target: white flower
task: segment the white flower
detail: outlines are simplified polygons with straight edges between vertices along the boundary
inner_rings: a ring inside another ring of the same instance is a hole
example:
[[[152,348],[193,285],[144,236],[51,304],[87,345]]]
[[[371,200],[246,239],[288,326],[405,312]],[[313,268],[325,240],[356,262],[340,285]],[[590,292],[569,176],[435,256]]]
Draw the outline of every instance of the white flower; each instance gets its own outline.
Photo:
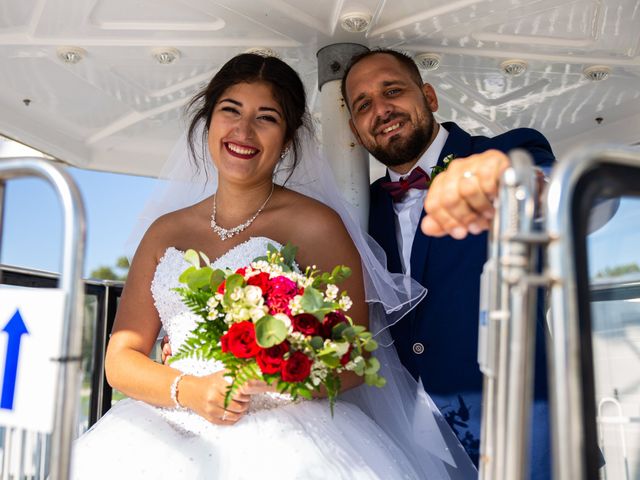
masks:
[[[242,321],[247,320],[250,318],[250,313],[249,309],[242,307],[241,308],[235,309],[234,310],[233,314],[232,314],[235,321],[238,322]]]
[[[243,292],[241,287],[236,287],[232,293],[230,295],[230,299],[235,302],[239,301],[242,297],[243,296]]]
[[[297,315],[303,313],[304,313],[304,311],[301,306],[301,302],[302,296],[298,295],[296,295],[290,300],[289,305],[290,310],[292,314],[293,315]]]
[[[347,311],[352,307],[353,303],[349,296],[345,295],[346,296],[341,297],[339,301],[339,306],[341,310],[346,311]]]
[[[325,300],[327,301],[331,301],[336,299],[338,292],[339,291],[337,286],[333,284],[328,284],[326,288],[325,295]]]
[[[267,312],[268,310],[267,308],[263,306],[259,306],[251,309],[250,312],[251,319],[254,323],[264,316]]]
[[[293,330],[291,319],[290,320],[289,316],[283,313],[277,313],[273,315],[273,317],[283,322],[289,333],[291,333]]]
[[[256,306],[260,306],[264,303],[264,299],[262,295],[262,291],[260,287],[256,286],[249,285],[249,286],[244,287],[244,297],[246,301],[249,305]]]
[[[320,385],[326,377],[328,373],[328,368],[323,362],[319,360],[315,360],[312,365],[310,375],[310,379],[313,385],[316,386]]]

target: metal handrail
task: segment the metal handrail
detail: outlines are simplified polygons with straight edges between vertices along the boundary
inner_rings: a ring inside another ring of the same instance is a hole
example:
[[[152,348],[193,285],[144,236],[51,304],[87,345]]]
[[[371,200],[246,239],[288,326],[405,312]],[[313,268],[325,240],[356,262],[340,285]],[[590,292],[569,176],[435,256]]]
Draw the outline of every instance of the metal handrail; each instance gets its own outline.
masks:
[[[63,240],[62,269],[58,288],[65,293],[64,318],[61,346],[61,357],[55,360],[60,363],[58,387],[55,402],[55,417],[52,435],[51,466],[51,479],[65,479],[69,477],[71,445],[76,429],[76,413],[79,394],[81,367],[81,349],[83,294],[81,286],[81,275],[84,257],[86,230],[85,225],[85,212],[80,193],[75,183],[68,173],[48,161],[35,157],[20,157],[16,158],[4,158],[0,163],[0,181],[21,177],[32,176],[38,177],[50,183],[56,192],[62,205],[63,217]]]
[[[637,149],[601,145],[577,150],[557,164],[552,173],[545,201],[546,230],[550,238],[547,254],[547,273],[553,281],[551,285],[551,341],[549,353],[550,400],[552,435],[553,478],[559,480],[571,480],[587,478],[586,470],[588,450],[585,441],[586,427],[584,413],[583,371],[578,296],[578,281],[573,253],[576,243],[573,230],[573,205],[576,187],[581,179],[596,167],[603,165],[627,166],[636,168],[640,167],[640,154]]]
[[[526,478],[528,473],[531,411],[533,395],[533,373],[534,368],[536,283],[532,279],[536,264],[536,246],[544,240],[534,233],[536,188],[536,173],[529,155],[522,151],[510,152],[511,166],[502,177],[496,214],[490,234],[488,259],[484,268],[481,285],[481,306],[480,339],[478,359],[483,376],[483,411],[481,441],[480,478],[484,480],[514,480]]]

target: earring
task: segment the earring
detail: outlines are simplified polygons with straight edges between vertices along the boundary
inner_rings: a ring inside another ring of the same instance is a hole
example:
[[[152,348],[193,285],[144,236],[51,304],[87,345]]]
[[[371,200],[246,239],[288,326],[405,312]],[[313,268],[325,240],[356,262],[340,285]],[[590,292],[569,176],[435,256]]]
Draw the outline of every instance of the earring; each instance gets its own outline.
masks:
[[[288,155],[290,148],[289,150],[289,146],[287,146],[287,147],[283,149],[280,156],[280,160],[282,160]]]

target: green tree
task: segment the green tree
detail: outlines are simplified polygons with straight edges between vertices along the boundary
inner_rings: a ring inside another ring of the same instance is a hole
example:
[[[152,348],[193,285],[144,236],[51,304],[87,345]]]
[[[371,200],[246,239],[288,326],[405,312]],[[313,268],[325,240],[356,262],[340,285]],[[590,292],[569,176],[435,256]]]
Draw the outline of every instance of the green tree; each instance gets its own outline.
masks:
[[[105,280],[119,280],[124,281],[127,277],[130,265],[126,256],[121,256],[116,259],[115,266],[100,266],[90,272],[90,278]]]
[[[596,278],[616,277],[632,273],[640,273],[640,266],[636,263],[630,263],[611,267],[607,267],[601,271],[596,274]]]

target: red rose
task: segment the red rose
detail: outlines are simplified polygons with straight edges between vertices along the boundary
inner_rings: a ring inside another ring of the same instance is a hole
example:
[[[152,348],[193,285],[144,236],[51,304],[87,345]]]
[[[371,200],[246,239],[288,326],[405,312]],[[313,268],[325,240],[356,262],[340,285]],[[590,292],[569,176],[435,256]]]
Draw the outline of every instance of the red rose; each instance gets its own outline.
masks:
[[[217,289],[217,293],[224,294],[225,292],[225,288],[226,280],[223,280],[220,284]]]
[[[350,345],[348,351],[341,357],[340,362],[342,366],[345,366],[350,360],[350,358],[353,347],[354,346]]]
[[[283,358],[284,354],[289,351],[289,343],[286,341],[269,348],[260,350],[256,357],[257,363],[261,370],[265,374],[273,374],[279,372],[284,361]]]
[[[330,313],[325,316],[322,325],[322,333],[325,338],[331,338],[331,335],[333,327],[341,323],[347,323],[346,317],[344,315],[341,311],[335,311]]]
[[[221,344],[221,348],[222,352],[227,353],[229,352],[229,348],[228,339],[229,339],[228,335],[224,334],[220,339]]]
[[[264,272],[260,272],[259,274],[251,276],[247,281],[247,285],[257,286],[261,288],[263,295],[267,293],[269,285],[269,274]]]
[[[287,382],[302,382],[309,376],[312,362],[304,353],[298,351],[290,355],[289,359],[285,361],[281,371],[282,373],[282,379]]]
[[[297,293],[297,287],[295,282],[284,276],[279,276],[270,280],[267,294],[266,303],[269,308],[269,313],[272,314],[281,313],[290,314],[289,302]]]
[[[320,332],[320,323],[315,316],[310,314],[304,313],[293,317],[293,330],[303,333],[305,335],[318,335]]]
[[[243,321],[232,325],[229,329],[226,334],[221,337],[221,344],[226,346],[227,350],[229,351],[238,358],[250,358],[255,357],[260,350],[260,346],[256,343],[254,323],[248,321]]]
[[[236,270],[235,273],[236,274],[240,275],[244,277],[245,274],[247,269],[246,267],[241,267]]]

